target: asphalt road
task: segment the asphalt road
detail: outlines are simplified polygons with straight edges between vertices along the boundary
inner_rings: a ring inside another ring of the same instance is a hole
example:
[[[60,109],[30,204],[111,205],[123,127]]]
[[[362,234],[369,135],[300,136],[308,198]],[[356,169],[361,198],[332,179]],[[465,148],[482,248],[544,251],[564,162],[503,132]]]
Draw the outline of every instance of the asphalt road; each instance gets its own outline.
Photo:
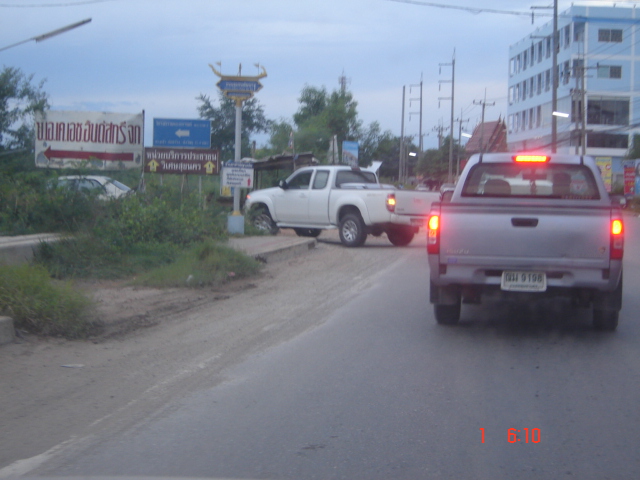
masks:
[[[225,369],[225,381],[212,387],[195,388],[121,433],[96,437],[89,447],[56,458],[31,474],[60,476],[99,475],[299,479],[454,479],[632,479],[640,476],[640,326],[637,319],[640,303],[637,287],[640,281],[640,218],[628,218],[624,297],[619,329],[614,333],[597,333],[590,328],[590,313],[558,300],[520,305],[489,304],[463,307],[461,325],[450,328],[436,325],[428,298],[428,270],[423,238],[406,249],[370,249],[371,254],[393,256],[393,260],[362,289],[328,315],[319,325]],[[521,430],[515,443],[508,442],[510,428]]]

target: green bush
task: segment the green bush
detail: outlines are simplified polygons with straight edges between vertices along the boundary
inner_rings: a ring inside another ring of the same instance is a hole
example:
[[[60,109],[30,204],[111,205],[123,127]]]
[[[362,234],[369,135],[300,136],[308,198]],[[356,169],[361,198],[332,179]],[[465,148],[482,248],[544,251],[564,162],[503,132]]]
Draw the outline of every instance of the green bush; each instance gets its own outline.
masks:
[[[135,284],[158,287],[184,287],[219,286],[232,280],[244,278],[256,274],[261,269],[262,264],[254,259],[229,247],[216,244],[210,240],[189,249],[182,254],[172,263],[149,271],[136,278]]]
[[[19,266],[0,266],[0,311],[13,318],[17,328],[38,334],[63,336],[69,338],[82,338],[98,330],[99,324],[89,316],[92,309],[91,301],[73,289],[70,284],[51,280],[47,271],[43,267],[24,265]]]

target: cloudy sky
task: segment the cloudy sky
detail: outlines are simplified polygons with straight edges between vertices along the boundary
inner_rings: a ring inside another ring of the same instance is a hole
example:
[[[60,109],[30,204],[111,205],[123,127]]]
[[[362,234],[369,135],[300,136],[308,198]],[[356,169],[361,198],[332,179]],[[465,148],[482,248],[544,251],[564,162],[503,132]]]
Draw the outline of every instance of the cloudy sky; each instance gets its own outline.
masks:
[[[488,10],[531,13],[530,7],[550,5],[551,1],[497,0],[442,0],[438,2],[369,0],[0,0],[0,48],[88,18],[93,20],[88,24],[40,43],[31,41],[0,52],[0,65],[18,67],[37,81],[44,80],[53,110],[83,110],[134,113],[145,110],[146,120],[145,144],[152,144],[152,118],[197,118],[197,96],[201,93],[217,97],[216,77],[207,65],[220,62],[223,75],[236,74],[241,63],[243,75],[257,75],[256,62],[265,67],[268,76],[261,81],[264,87],[257,95],[269,119],[290,119],[298,107],[298,97],[304,85],[339,89],[338,79],[343,73],[358,104],[359,117],[367,125],[375,120],[395,134],[400,135],[403,84],[407,86],[405,134],[419,135],[419,82],[423,80],[423,129],[425,149],[437,146],[436,127],[441,123],[449,127],[451,103],[438,98],[451,96],[452,67],[448,66],[455,52],[455,117],[464,119],[463,130],[471,131],[481,118],[481,107],[473,103],[487,100],[486,121],[506,115],[508,46],[550,20],[551,10],[539,10],[533,24],[530,15],[501,14]],[[583,5],[610,5],[614,3],[589,0],[573,3]],[[560,13],[573,2],[559,0]],[[628,6],[634,2],[616,2]]]

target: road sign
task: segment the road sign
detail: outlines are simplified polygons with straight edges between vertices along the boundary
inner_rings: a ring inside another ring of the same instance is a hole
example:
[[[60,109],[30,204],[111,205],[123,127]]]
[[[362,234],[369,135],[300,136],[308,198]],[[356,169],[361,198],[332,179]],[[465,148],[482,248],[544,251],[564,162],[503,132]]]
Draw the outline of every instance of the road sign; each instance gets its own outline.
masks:
[[[145,156],[144,171],[148,173],[175,174],[204,175],[206,176],[219,174],[219,152],[216,150],[194,149],[181,149],[159,148],[145,148]]]
[[[249,92],[254,93],[259,91],[262,87],[261,82],[254,80],[239,80],[221,79],[217,84],[218,87],[225,92],[229,91],[240,92]]]
[[[209,120],[170,119],[154,118],[153,131],[153,146],[160,147],[193,148],[202,148],[209,149],[211,145],[211,124]]]
[[[222,169],[222,186],[246,188],[252,188],[253,184],[253,165],[248,163],[237,163],[227,162]]]

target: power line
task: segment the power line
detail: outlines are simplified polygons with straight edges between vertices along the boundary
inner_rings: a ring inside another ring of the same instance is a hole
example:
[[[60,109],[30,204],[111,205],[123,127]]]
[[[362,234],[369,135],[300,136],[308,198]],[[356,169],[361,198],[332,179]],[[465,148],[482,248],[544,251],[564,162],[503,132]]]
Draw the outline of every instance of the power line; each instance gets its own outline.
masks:
[[[468,7],[437,3],[412,0],[387,0],[400,3],[404,3],[438,8],[460,10],[475,14],[486,13],[503,14],[508,15],[532,17],[533,13],[531,12],[523,12],[493,9],[472,7]],[[538,13],[534,14],[541,17],[551,17],[551,14]]]
[[[63,7],[76,6],[114,1],[116,0],[79,0],[81,1],[63,3],[47,4],[0,4],[0,8],[35,8],[58,7]]]

